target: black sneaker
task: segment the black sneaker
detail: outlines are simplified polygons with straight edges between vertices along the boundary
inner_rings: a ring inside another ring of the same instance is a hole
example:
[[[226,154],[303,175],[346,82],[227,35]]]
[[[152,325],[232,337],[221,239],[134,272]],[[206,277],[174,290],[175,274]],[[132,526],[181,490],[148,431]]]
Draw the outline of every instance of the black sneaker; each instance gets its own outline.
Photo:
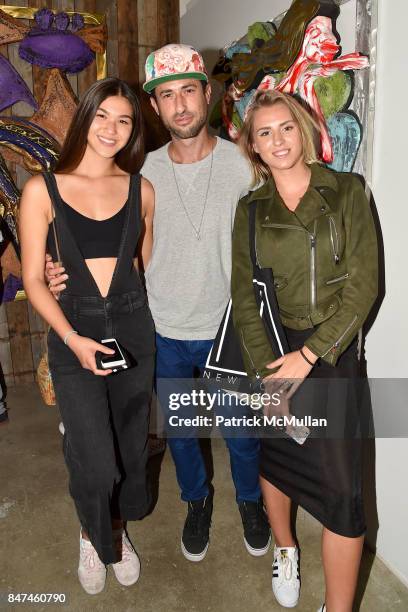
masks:
[[[267,553],[270,545],[271,537],[270,529],[267,517],[263,507],[262,497],[256,502],[246,501],[239,504],[239,509],[241,516],[244,529],[244,541],[247,551],[254,556],[261,556]]]
[[[185,523],[181,540],[181,548],[184,556],[190,561],[197,562],[203,560],[207,552],[209,545],[209,529],[211,524],[212,506],[212,500],[211,495],[197,501],[192,501],[188,502],[188,512]]]

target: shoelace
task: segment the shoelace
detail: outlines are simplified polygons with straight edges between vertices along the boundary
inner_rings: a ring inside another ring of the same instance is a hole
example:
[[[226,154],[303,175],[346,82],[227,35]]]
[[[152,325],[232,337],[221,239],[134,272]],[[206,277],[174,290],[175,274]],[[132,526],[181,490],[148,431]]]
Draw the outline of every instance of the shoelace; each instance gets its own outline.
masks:
[[[133,551],[133,549],[130,543],[125,536],[123,536],[122,541],[122,557],[120,563],[124,562],[125,563],[129,561],[132,557]]]
[[[297,577],[293,574],[293,563],[285,551],[279,552],[275,562],[280,569],[279,574],[279,584],[282,584],[283,581],[291,581]]]
[[[204,527],[203,523],[205,518],[206,518],[206,514],[204,508],[196,508],[189,502],[190,513],[189,511],[187,522],[188,527],[190,527],[194,535],[200,535]]]
[[[121,546],[121,560],[116,562],[115,565],[122,564],[120,563],[125,563],[132,559],[132,554],[134,550],[131,544],[124,531],[120,530],[114,531],[114,536],[116,537],[120,536]]]
[[[85,547],[81,546],[81,559],[83,566],[89,571],[91,571],[96,568],[100,569],[103,565],[98,556],[95,549],[90,547]]]
[[[263,530],[265,521],[263,514],[263,510],[261,506],[252,504],[248,504],[244,502],[246,513],[244,519],[245,526],[253,533],[261,532]]]
[[[283,577],[287,580],[291,580],[292,576],[292,561],[286,556],[284,556],[283,560],[281,563],[282,569],[282,573]]]

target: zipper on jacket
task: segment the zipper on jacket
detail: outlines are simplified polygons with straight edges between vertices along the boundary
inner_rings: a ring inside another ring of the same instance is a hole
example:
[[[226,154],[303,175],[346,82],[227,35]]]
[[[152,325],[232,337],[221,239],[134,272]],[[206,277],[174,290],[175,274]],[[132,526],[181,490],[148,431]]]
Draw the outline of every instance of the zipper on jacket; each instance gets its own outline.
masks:
[[[316,220],[314,226],[314,233],[309,233],[311,250],[310,263],[310,271],[311,293],[311,305],[312,309],[315,309],[317,300],[316,297],[316,236]]]
[[[329,216],[330,236],[331,243],[334,260],[335,264],[338,264],[340,260],[340,247],[339,238],[334,218],[331,216]]]
[[[313,310],[316,306],[317,299],[316,292],[316,259],[315,255],[316,251],[316,234],[317,220],[315,220],[314,225],[313,233],[309,232],[306,228],[287,224],[281,224],[275,223],[267,224],[263,224],[263,227],[274,227],[278,228],[296,230],[304,232],[308,234],[310,241],[310,280],[310,296],[311,306]]]
[[[349,277],[349,273],[348,272],[338,277],[326,281],[326,285],[330,285],[340,281],[343,280],[347,279]]]
[[[250,353],[245,343],[243,332],[242,329],[240,332],[243,346],[248,356],[252,366],[253,372],[254,372],[257,379],[260,379],[261,377],[257,369],[256,368]]]
[[[308,231],[304,228],[299,226],[287,224],[271,223],[267,224],[263,223],[261,227],[273,227],[285,229],[298,230],[303,232]]]
[[[357,321],[358,317],[356,314],[351,322],[343,332],[340,336],[330,347],[322,356],[323,357],[327,355],[330,351],[337,349],[341,342],[347,334]]]

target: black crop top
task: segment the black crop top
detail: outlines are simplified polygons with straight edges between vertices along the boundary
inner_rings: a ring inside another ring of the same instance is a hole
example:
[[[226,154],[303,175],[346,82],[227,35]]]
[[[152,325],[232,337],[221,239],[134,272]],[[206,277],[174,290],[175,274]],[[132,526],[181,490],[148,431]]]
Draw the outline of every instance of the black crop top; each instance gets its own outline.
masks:
[[[64,202],[66,220],[70,230],[76,241],[79,249],[84,259],[89,259],[109,257],[116,258],[118,255],[127,202],[122,207],[114,216],[104,220],[98,221],[83,215]],[[54,236],[51,224],[50,223],[47,241],[48,248],[51,252],[55,252],[55,245]]]

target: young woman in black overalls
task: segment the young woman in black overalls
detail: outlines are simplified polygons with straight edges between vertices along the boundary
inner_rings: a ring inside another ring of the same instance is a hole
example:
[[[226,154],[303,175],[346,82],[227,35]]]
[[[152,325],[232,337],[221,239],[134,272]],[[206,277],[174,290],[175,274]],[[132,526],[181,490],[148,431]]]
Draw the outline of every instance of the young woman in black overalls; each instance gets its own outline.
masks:
[[[80,102],[67,135],[55,173],[32,177],[25,186],[21,201],[20,216],[23,280],[29,300],[51,327],[48,338],[49,362],[58,404],[65,428],[64,454],[69,473],[69,487],[81,522],[79,580],[89,594],[99,593],[105,585],[106,565],[111,564],[120,583],[128,586],[138,579],[141,564],[125,532],[126,521],[141,518],[148,510],[150,499],[146,478],[148,419],[154,367],[154,326],[139,273],[135,266],[142,235],[141,256],[145,267],[150,254],[154,200],[153,187],[138,174],[143,161],[142,119],[138,100],[128,86],[118,79],[110,78],[93,84]],[[129,359],[130,368],[115,373],[97,367],[95,352],[112,353],[99,341],[114,337]],[[67,274],[63,277],[66,287],[58,302],[50,293],[44,279],[45,246],[57,262],[59,252]]]

